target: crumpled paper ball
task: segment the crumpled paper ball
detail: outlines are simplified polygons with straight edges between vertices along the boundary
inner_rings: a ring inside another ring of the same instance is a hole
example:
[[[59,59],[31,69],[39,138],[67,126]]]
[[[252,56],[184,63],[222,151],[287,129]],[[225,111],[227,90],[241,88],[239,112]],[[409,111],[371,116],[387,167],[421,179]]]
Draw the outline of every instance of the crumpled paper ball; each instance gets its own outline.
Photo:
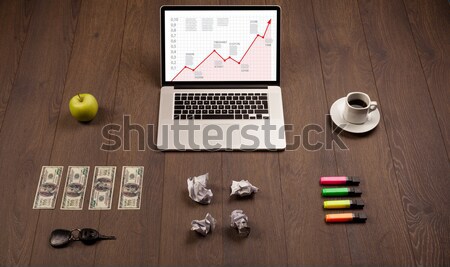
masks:
[[[213,218],[211,214],[207,213],[204,220],[193,220],[191,223],[191,230],[196,232],[204,236],[205,236],[211,231],[215,229],[216,219]]]
[[[213,194],[211,190],[206,188],[208,179],[209,179],[209,175],[207,172],[206,174],[195,177],[188,178],[187,181],[188,189],[190,198],[195,201],[202,204],[208,204],[212,201]]]

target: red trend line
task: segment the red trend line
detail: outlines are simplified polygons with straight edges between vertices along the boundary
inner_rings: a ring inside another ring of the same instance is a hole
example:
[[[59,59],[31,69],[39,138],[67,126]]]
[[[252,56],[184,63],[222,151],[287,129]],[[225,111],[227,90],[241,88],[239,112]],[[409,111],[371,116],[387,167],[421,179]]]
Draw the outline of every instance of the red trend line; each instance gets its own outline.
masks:
[[[261,38],[264,39],[268,29],[271,23],[271,18],[267,23],[267,25],[263,35],[257,34],[256,36],[246,51],[243,55],[241,59],[238,61],[230,56],[228,58],[224,58],[215,50],[214,50],[199,63],[195,68],[191,68],[187,66],[184,66],[175,76],[171,81],[172,81],[178,76],[186,69],[190,69],[188,70],[194,71],[203,63],[214,53],[216,54],[225,62],[230,59],[238,64],[240,64],[248,52],[255,42],[257,38]]]

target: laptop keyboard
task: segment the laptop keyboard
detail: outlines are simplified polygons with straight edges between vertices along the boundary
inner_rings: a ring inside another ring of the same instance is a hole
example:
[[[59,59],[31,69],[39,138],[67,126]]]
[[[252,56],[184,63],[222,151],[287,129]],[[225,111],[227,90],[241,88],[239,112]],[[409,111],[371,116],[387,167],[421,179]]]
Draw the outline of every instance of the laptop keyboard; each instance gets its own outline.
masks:
[[[214,119],[269,119],[267,93],[175,93],[174,98],[174,120],[197,119],[201,120]]]

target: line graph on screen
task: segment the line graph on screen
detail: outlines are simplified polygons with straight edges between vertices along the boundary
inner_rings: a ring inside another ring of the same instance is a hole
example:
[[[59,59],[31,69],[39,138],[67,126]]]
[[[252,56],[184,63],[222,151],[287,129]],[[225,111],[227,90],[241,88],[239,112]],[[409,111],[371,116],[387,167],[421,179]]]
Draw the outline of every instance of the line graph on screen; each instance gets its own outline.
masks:
[[[268,19],[263,35],[258,33],[245,51],[241,57],[224,56],[215,49],[214,49],[196,65],[189,66],[185,65],[173,77],[170,81],[197,81],[201,80],[208,81],[220,80],[224,81],[257,80],[269,80],[271,76],[272,60],[272,47],[273,40],[271,36],[271,29],[272,19]],[[232,45],[230,43],[230,50]]]

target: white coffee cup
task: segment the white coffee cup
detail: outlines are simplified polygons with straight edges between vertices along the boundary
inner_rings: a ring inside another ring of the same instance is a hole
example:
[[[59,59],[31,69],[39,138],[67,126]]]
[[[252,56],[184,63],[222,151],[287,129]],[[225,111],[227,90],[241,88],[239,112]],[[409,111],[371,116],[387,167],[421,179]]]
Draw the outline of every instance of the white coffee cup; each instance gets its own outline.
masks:
[[[368,114],[373,111],[377,109],[377,101],[371,101],[369,96],[362,92],[350,92],[346,97],[345,102],[345,106],[343,114],[343,118],[348,122],[354,124],[362,124],[366,122],[368,118]]]

